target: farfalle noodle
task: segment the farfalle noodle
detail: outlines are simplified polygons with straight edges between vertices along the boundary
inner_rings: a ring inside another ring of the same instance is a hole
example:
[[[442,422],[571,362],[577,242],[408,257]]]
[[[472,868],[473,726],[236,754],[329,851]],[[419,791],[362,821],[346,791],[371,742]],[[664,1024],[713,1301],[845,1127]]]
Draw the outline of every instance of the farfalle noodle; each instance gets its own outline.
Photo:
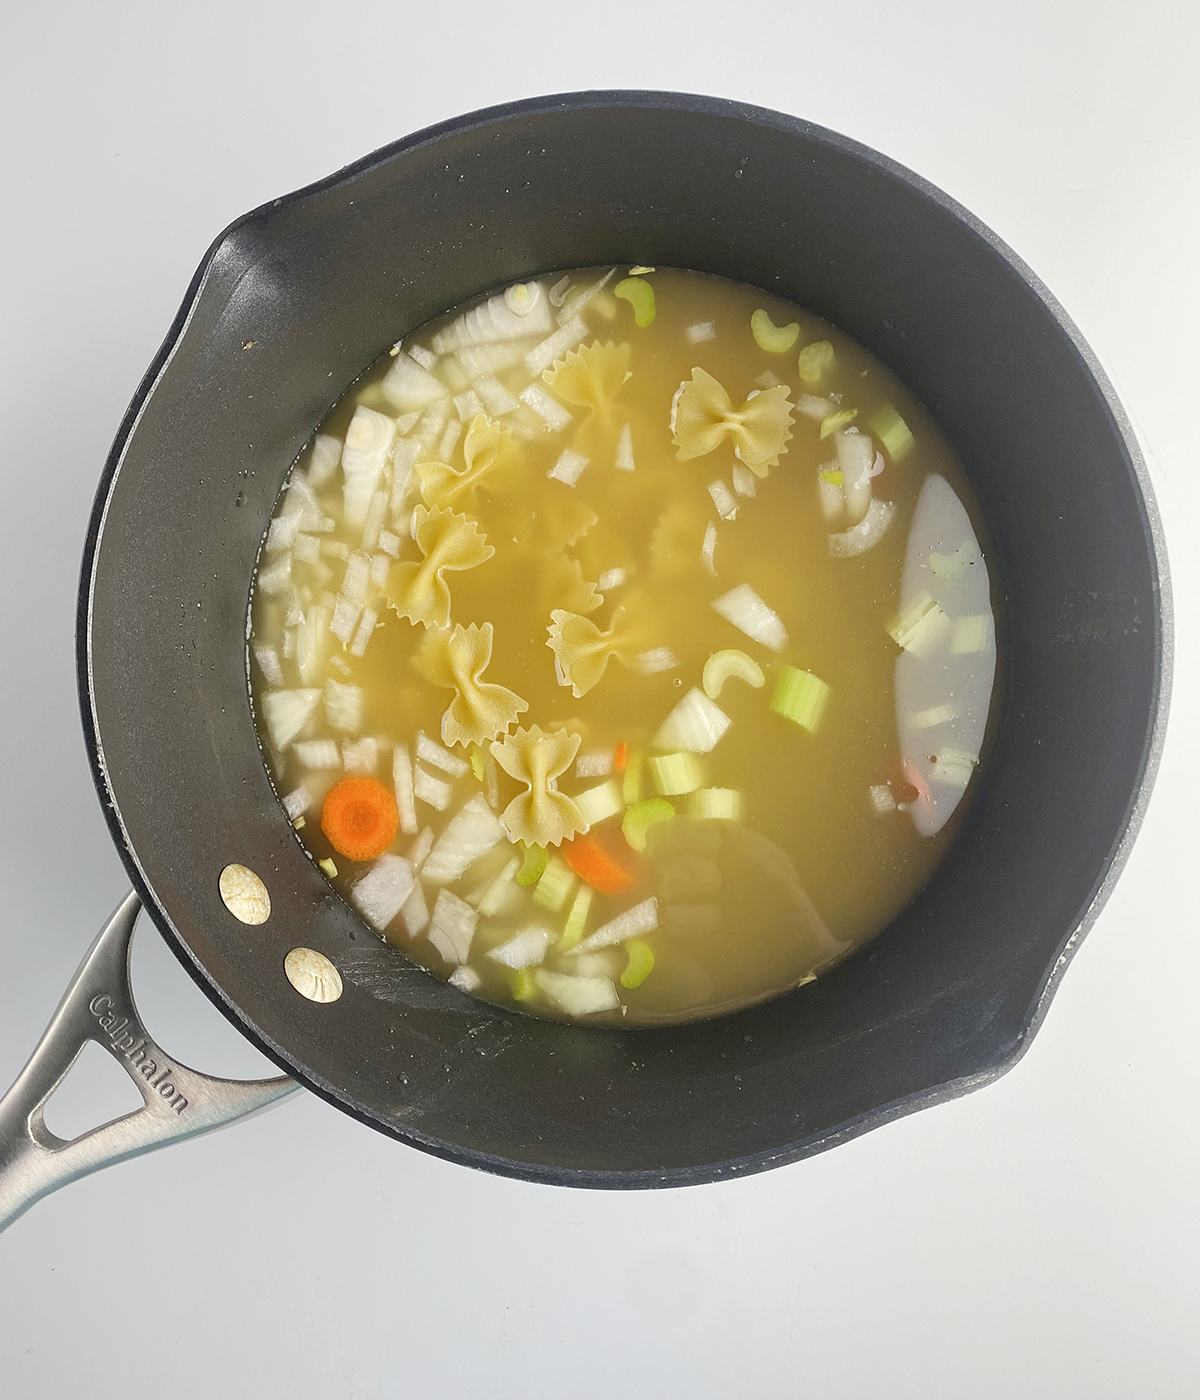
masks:
[[[498,764],[507,774],[526,785],[526,790],[511,801],[499,819],[512,840],[539,847],[555,846],[579,832],[587,830],[588,825],[574,800],[557,791],[556,780],[569,769],[580,746],[580,736],[561,729],[546,733],[535,726],[519,729],[513,734],[491,744],[490,749]]]
[[[627,342],[622,344],[594,342],[571,353],[543,373],[543,378],[559,397],[576,406],[588,409],[591,415],[604,422],[610,418],[613,398],[629,376],[631,347]]]
[[[490,622],[482,625],[456,626],[451,630],[430,632],[413,661],[415,668],[435,685],[454,689],[458,692],[443,715],[441,725],[442,740],[447,746],[480,744],[494,739],[508,728],[529,707],[526,701],[504,686],[481,680],[481,675],[490,663],[493,646],[493,627]]]
[[[422,496],[427,506],[446,506],[471,504],[481,482],[486,479],[489,485],[503,485],[508,482],[517,463],[517,453],[509,433],[484,414],[474,416],[467,429],[463,442],[464,466],[456,467],[440,462],[421,462],[416,468]]]
[[[677,393],[673,410],[673,442],[678,460],[684,461],[707,455],[728,439],[732,440],[736,457],[759,477],[766,477],[769,467],[776,465],[791,436],[791,406],[788,387],[782,384],[754,394],[735,411],[729,395],[720,382],[699,367],[694,367],[691,380],[684,382]]]
[[[413,511],[413,537],[424,558],[421,563],[403,562],[392,566],[385,592],[389,602],[399,615],[425,627],[443,628],[449,625],[451,612],[451,595],[442,573],[470,569],[488,560],[495,552],[473,522],[446,509],[421,507]]]
[[[589,618],[559,609],[552,610],[547,645],[554,653],[556,671],[560,685],[571,687],[573,695],[578,699],[590,691],[601,679],[611,658],[615,657],[627,666],[634,652],[634,641],[624,619],[625,610],[619,607],[614,610],[609,628],[604,632]]]

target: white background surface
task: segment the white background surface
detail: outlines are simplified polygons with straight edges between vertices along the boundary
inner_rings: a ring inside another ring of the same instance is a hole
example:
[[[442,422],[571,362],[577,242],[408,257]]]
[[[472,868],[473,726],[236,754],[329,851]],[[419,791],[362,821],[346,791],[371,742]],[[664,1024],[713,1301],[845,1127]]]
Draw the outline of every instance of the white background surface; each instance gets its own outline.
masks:
[[[588,86],[664,87],[722,94],[800,114],[868,142],[942,186],[993,226],[1051,286],[1107,365],[1143,437],[1171,544],[1179,639],[1172,723],[1156,796],[1125,877],[1073,964],[1034,1046],[1010,1075],[980,1093],[888,1126],[821,1157],[734,1184],[653,1194],[582,1194],[485,1177],[404,1149],[304,1094],[250,1123],[95,1176],[39,1204],[0,1239],[0,1390],[8,1400],[74,1396],[504,1397],[819,1397],[830,1400],[1194,1397],[1200,1384],[1200,927],[1194,897],[1200,630],[1197,294],[1198,12],[1192,0],[1155,0],[1132,9],[1099,0],[868,0],[504,5],[70,3],[8,4],[0,12],[0,434],[4,521],[0,542],[0,869],[7,908],[0,929],[0,1080],[16,1074],[98,925],[127,888],[91,786],[78,724],[73,669],[74,592],[84,529],[100,467],[119,419],[211,238],[235,216],[427,123],[500,100]],[[148,1028],[178,1057],[219,1073],[255,1074],[263,1063],[200,995],[147,925],[134,962]]]

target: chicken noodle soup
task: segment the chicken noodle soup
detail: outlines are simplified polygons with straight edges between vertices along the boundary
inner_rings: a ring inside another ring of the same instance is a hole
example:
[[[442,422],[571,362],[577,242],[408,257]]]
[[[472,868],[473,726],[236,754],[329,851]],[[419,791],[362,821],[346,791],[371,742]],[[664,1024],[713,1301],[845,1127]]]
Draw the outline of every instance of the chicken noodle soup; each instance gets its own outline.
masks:
[[[817,317],[745,285],[680,270],[600,267],[512,286],[427,325],[383,356],[334,408],[291,472],[266,535],[252,600],[252,700],[270,773],[299,839],[336,888],[382,938],[464,991],[540,1016],[645,1026],[719,1014],[811,981],[882,929],[925,883],[950,842],[979,763],[997,659],[989,577],[961,467],[927,414],[877,360]]]

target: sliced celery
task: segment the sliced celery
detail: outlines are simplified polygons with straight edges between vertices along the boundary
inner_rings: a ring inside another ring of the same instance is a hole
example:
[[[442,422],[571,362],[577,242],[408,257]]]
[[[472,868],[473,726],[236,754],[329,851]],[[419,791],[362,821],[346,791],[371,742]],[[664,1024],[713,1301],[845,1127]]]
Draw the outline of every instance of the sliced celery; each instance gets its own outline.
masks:
[[[690,816],[700,819],[738,821],[741,815],[742,805],[741,793],[733,789],[721,788],[708,788],[698,790],[691,794],[688,811]]]
[[[547,860],[539,880],[534,890],[533,899],[535,903],[552,911],[558,911],[563,907],[574,886],[576,877],[563,860],[557,856],[550,856]]]
[[[663,798],[650,798],[632,805],[626,810],[622,823],[622,833],[628,845],[635,851],[644,852],[647,844],[647,833],[650,826],[675,816],[675,807]]]
[[[317,863],[329,878],[336,878],[338,873],[337,866],[332,858],[324,858]]]
[[[650,758],[649,764],[653,781],[660,794],[670,796],[689,793],[701,787],[704,781],[703,769],[697,756],[693,753],[684,751]]]
[[[790,349],[798,339],[800,328],[799,323],[793,322],[781,327],[775,326],[769,314],[765,309],[759,308],[752,314],[750,323],[752,334],[757,345],[767,353],[781,354]]]
[[[629,302],[634,312],[636,326],[640,328],[648,326],[655,320],[656,312],[655,294],[652,286],[641,278],[632,276],[624,279],[613,289],[616,296]]]
[[[814,734],[818,728],[830,694],[830,688],[825,682],[809,672],[790,666],[783,666],[770,705],[771,710],[791,720]]]
[[[901,618],[891,625],[887,630],[895,642],[910,653],[920,657],[931,653],[951,626],[950,619],[937,603],[926,593],[922,593],[913,603]]]
[[[818,387],[834,366],[835,354],[831,343],[827,341],[818,341],[808,345],[800,351],[798,359],[798,371],[801,381],[810,387]]]
[[[594,892],[590,886],[582,884],[575,896],[563,932],[556,945],[556,951],[565,952],[575,947],[581,940],[584,934]]]
[[[858,414],[858,409],[843,409],[829,414],[822,420],[819,435],[822,440],[845,428],[854,421]]]
[[[656,269],[654,266],[642,265],[637,265],[629,268],[629,276],[635,276],[655,273]]]
[[[522,968],[511,971],[510,976],[513,999],[520,1001],[531,1001],[537,999],[539,992],[533,968]]]
[[[625,943],[628,959],[626,968],[619,980],[624,988],[633,989],[641,985],[653,969],[655,964],[654,954],[649,945],[642,940],[634,938]]]
[[[843,473],[839,470],[833,469],[822,469],[818,474],[820,479],[823,481],[839,487],[843,485],[844,479]]]
[[[620,813],[625,805],[621,786],[615,778],[574,796],[573,800],[589,827],[594,826]]]
[[[893,461],[898,463],[908,456],[915,444],[913,436],[905,421],[892,404],[880,405],[871,416],[869,421],[871,429]]]
[[[638,802],[641,794],[641,776],[644,761],[641,752],[630,750],[627,755],[625,772],[623,778],[623,796],[627,806],[631,806]]]
[[[548,852],[544,847],[523,847],[525,853],[523,863],[515,878],[517,884],[525,887],[537,885],[546,867],[548,860]]]

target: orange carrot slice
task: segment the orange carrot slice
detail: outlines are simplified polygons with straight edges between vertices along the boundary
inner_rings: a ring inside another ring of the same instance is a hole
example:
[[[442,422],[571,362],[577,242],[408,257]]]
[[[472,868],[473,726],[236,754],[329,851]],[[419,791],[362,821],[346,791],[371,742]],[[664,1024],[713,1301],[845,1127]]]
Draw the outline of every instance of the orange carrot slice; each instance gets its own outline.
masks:
[[[562,843],[560,850],[563,859],[579,878],[603,894],[614,894],[627,887],[633,882],[633,875],[596,841],[586,836],[580,836],[571,841]]]
[[[354,861],[372,860],[383,854],[395,839],[398,826],[398,809],[392,793],[376,779],[364,776],[343,778],[326,794],[319,826],[336,852]]]

